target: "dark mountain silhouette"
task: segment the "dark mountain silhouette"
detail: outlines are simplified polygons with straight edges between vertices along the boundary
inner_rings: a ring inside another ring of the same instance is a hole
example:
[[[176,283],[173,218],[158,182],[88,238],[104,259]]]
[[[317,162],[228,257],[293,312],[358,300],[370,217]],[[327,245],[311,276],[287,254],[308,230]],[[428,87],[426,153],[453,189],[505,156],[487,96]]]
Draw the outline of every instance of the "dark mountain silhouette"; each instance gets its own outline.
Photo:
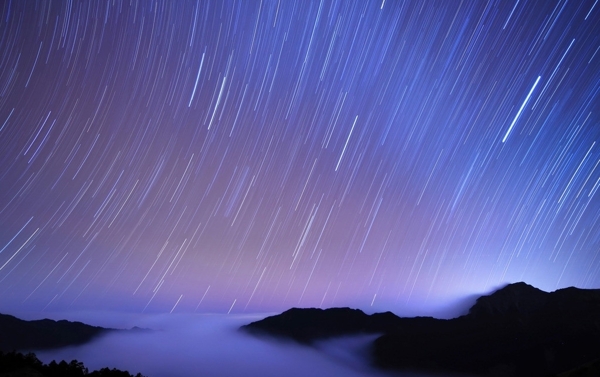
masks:
[[[316,340],[343,335],[367,333],[382,333],[372,344],[373,363],[378,367],[397,370],[414,370],[465,373],[480,375],[507,376],[550,376],[570,372],[564,376],[578,375],[584,365],[597,365],[594,361],[600,358],[600,290],[568,288],[548,293],[524,283],[517,283],[508,285],[489,295],[480,297],[466,315],[454,319],[442,320],[429,317],[401,318],[390,312],[368,315],[359,310],[346,308],[326,309],[291,309],[281,314],[246,325],[241,329],[257,334],[265,334],[292,339],[308,345]]]
[[[346,335],[366,333],[386,333],[396,329],[408,322],[436,324],[439,320],[429,317],[401,318],[390,312],[368,315],[358,309],[344,308],[319,309],[315,308],[302,309],[298,308],[292,308],[278,315],[265,318],[265,319],[242,326],[243,330],[259,335],[268,334],[284,338],[289,338],[301,343],[309,344],[316,340]]]
[[[23,351],[38,350],[80,345],[90,341],[98,336],[115,331],[125,331],[144,332],[149,330],[135,327],[130,330],[118,330],[88,325],[80,322],[72,322],[64,320],[56,321],[48,319],[29,321],[22,320],[10,315],[0,314],[0,377],[78,377],[82,376],[101,377],[134,377],[130,372],[114,369],[104,368],[91,372],[80,362],[73,360],[69,363],[65,361],[58,362],[54,361],[44,365],[33,353],[24,354],[16,351]],[[144,377],[139,372],[135,377]]]
[[[94,338],[110,331],[118,331],[113,329],[108,329],[100,327],[92,326],[79,322],[72,322],[64,320],[56,321],[48,319],[29,321],[22,320],[10,315],[0,314],[0,351],[27,350],[38,349],[36,350],[55,348],[74,345],[79,345],[88,342]]]

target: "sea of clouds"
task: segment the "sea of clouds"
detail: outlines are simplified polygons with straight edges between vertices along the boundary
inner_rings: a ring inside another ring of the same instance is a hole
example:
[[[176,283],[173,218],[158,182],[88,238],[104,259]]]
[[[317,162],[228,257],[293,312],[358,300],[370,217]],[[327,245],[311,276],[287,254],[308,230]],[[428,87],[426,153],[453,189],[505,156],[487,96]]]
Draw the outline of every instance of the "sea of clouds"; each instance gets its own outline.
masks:
[[[149,377],[198,377],[203,376],[220,377],[252,376],[323,377],[340,376],[355,377],[418,376],[410,373],[392,374],[374,369],[369,365],[368,346],[376,335],[347,337],[319,342],[313,347],[303,346],[292,342],[252,336],[238,329],[242,325],[263,318],[265,315],[185,315],[181,314],[136,316],[127,316],[104,313],[95,313],[68,318],[95,325],[114,328],[130,328],[134,326],[150,330],[146,331],[127,331],[110,333],[82,346],[35,352],[39,359],[46,363],[56,360],[77,360],[83,362],[90,371],[106,367],[126,370],[133,374],[140,373]],[[61,318],[59,314],[53,316]]]

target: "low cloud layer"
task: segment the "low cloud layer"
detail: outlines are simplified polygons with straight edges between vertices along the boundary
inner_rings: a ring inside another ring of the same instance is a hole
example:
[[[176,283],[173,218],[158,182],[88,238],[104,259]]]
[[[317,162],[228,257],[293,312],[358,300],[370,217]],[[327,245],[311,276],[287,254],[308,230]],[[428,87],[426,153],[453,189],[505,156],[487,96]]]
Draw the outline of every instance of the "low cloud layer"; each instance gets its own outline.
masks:
[[[316,377],[337,376],[357,377],[362,376],[390,376],[382,372],[373,369],[368,365],[367,346],[373,336],[343,338],[319,343],[314,348],[302,346],[293,343],[253,337],[238,330],[239,326],[260,318],[255,316],[191,315],[144,316],[137,319],[127,318],[121,322],[154,330],[145,332],[129,332],[109,334],[86,345],[36,353],[43,362],[55,360],[81,360],[91,371],[105,367],[127,370],[134,374],[139,372],[149,377],[190,377],[194,376],[229,377],[241,376],[252,377],[284,376],[295,377],[312,376]],[[119,323],[115,318],[87,319],[92,324]]]

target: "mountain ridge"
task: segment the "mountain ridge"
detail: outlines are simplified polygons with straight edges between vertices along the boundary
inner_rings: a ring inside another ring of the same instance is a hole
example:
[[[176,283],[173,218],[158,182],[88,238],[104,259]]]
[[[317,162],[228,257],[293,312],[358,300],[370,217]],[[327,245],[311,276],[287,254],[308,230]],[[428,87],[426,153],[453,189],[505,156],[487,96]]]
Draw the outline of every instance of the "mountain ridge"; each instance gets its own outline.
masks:
[[[81,322],[73,322],[65,320],[61,320],[57,321],[49,319],[44,319],[28,321],[20,319],[14,316],[0,313],[0,351],[8,352],[18,350],[38,350],[56,348],[68,346],[80,345],[86,343],[99,336],[110,332],[119,330],[88,325]]]
[[[372,359],[375,366],[386,369],[399,370],[417,370],[450,373],[469,373],[478,375],[543,377],[556,375],[590,362],[600,357],[600,289],[583,289],[572,287],[546,292],[522,282],[507,285],[490,294],[479,297],[466,314],[452,319],[438,319],[431,317],[419,317],[403,318],[389,312],[368,315],[357,309],[344,308],[322,309],[303,309],[293,308],[280,314],[242,326],[242,330],[255,334],[263,334],[294,340],[304,344],[310,344],[317,340],[340,336],[367,333],[381,334],[371,345]]]

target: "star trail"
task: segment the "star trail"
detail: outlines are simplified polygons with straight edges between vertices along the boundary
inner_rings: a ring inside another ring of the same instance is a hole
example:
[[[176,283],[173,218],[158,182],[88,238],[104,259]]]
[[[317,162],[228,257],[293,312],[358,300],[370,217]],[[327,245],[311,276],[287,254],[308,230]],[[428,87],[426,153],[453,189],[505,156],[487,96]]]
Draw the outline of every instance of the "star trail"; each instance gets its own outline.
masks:
[[[27,1],[2,1],[0,7],[0,303],[2,311],[109,310],[155,313],[201,312],[240,313],[303,307],[351,306],[369,310],[425,308],[484,292],[509,282],[524,281],[547,291],[569,286],[600,288],[600,7],[597,0],[331,1],[266,0],[246,1]]]

